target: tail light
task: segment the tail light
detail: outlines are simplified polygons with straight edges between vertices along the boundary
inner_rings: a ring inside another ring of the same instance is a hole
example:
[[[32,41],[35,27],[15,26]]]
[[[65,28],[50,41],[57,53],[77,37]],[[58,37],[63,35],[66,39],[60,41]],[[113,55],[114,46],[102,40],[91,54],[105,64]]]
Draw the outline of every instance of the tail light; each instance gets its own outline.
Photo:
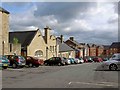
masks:
[[[0,60],[0,63],[2,63],[2,60]]]
[[[10,63],[10,60],[7,61]]]

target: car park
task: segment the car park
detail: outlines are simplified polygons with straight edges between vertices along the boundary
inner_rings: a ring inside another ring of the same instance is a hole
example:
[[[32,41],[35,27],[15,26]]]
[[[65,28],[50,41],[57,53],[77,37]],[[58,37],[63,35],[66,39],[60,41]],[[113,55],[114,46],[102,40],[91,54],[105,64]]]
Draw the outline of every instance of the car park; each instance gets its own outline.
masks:
[[[6,58],[10,60],[10,65],[8,65],[14,67],[12,68],[24,67],[26,63],[26,62],[24,57],[19,55],[6,55]]]
[[[44,61],[42,59],[38,59],[37,57],[26,56],[28,57],[25,57],[26,61],[26,65],[28,65],[30,67],[35,67],[33,66],[38,67],[39,67],[39,66],[44,64]]]
[[[4,56],[0,56],[0,67],[4,69],[7,69],[10,63],[10,61]]]
[[[53,57],[49,59],[44,61],[45,66],[46,65],[51,65],[49,66],[55,65],[64,66],[65,65],[65,61],[63,57]]]
[[[120,68],[120,53],[115,53],[117,54],[112,55],[112,57],[108,60],[102,63],[102,65],[101,65],[103,69],[107,69],[108,71],[108,69],[113,71],[114,70],[119,70]]]

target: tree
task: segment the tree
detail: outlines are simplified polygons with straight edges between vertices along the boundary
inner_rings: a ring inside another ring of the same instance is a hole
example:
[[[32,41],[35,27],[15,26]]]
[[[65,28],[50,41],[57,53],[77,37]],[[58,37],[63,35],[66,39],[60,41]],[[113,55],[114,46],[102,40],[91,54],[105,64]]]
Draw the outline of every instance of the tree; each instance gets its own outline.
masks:
[[[13,44],[18,44],[18,38],[14,37],[13,40]]]

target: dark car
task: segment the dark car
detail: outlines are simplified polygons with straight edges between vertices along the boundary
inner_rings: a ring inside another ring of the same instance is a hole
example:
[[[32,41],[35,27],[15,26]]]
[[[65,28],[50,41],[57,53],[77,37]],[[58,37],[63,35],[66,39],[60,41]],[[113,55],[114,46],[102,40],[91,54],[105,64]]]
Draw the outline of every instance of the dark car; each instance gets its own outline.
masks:
[[[63,57],[53,57],[49,59],[44,61],[45,66],[46,65],[51,65],[49,66],[54,65],[59,65],[59,66],[63,65],[61,66],[65,65],[65,61]]]
[[[33,66],[38,67],[39,67],[39,66],[44,64],[44,61],[41,59],[39,59],[35,57],[28,56],[24,58],[26,59],[26,65],[28,65],[30,67],[35,67]]]
[[[0,56],[0,67],[4,69],[7,69],[10,63],[10,61],[4,56]]]
[[[87,57],[87,62],[94,62],[93,59],[93,57],[87,56],[86,59]]]
[[[26,63],[25,58],[23,56],[17,55],[6,55],[6,58],[10,60],[10,66],[14,67],[12,68],[24,67]]]
[[[98,57],[93,58],[93,61],[96,62],[102,62],[103,61],[102,58]]]

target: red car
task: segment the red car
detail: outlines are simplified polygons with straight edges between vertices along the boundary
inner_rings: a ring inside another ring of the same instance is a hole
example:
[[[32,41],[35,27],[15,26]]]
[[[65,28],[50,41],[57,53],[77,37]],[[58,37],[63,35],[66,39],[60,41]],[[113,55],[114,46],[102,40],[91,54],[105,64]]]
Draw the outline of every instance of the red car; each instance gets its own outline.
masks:
[[[103,61],[102,58],[98,57],[93,58],[93,61],[96,62],[102,62]]]
[[[27,56],[26,59],[26,65],[28,65],[30,67],[35,67],[33,66],[38,67],[39,67],[39,66],[44,64],[44,61],[41,59],[39,59],[35,57]]]

